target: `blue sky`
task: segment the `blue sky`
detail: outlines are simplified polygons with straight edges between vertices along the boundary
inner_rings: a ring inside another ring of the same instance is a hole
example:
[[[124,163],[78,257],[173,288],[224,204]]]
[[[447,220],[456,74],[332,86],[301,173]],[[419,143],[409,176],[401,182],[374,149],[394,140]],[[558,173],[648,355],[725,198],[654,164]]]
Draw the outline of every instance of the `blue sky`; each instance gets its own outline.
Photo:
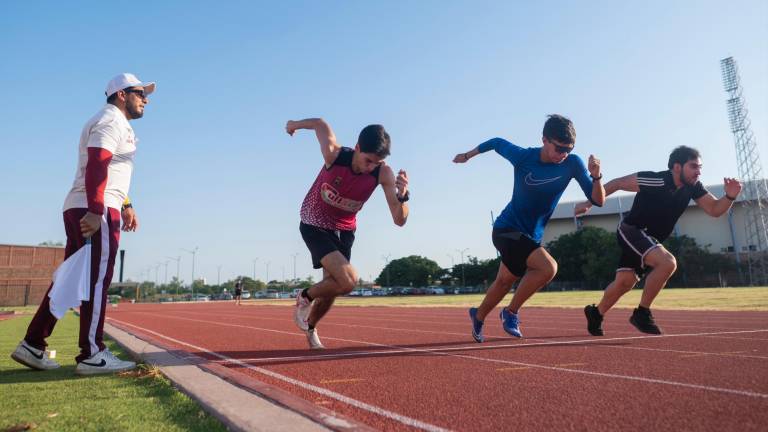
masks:
[[[143,118],[132,123],[140,140],[131,192],[141,223],[140,231],[122,236],[121,247],[127,250],[126,276],[136,279],[149,267],[181,255],[181,279],[191,279],[191,255],[180,249],[199,246],[195,273],[216,282],[218,265],[223,279],[252,272],[257,257],[256,277],[275,279],[292,277],[295,252],[297,276],[317,276],[298,231],[300,203],[323,163],[313,134],[303,131],[292,138],[284,133],[285,120],[321,116],[333,126],[341,144],[352,146],[361,127],[380,122],[389,130],[393,143],[389,165],[408,170],[412,189],[411,216],[404,229],[393,225],[382,192],[377,192],[360,213],[353,261],[363,278],[375,277],[384,265],[383,256],[425,255],[447,267],[460,260],[459,248],[483,259],[496,256],[490,240],[490,217],[506,206],[512,191],[512,166],[492,152],[463,165],[452,165],[451,157],[497,135],[525,147],[539,145],[545,115],[558,112],[573,119],[577,132],[576,152],[585,159],[591,152],[602,159],[604,176],[610,178],[641,170],[663,170],[670,150],[681,143],[699,148],[704,156],[704,184],[722,183],[722,176],[737,176],[733,141],[728,125],[719,66],[720,59],[734,55],[739,65],[753,128],[765,164],[768,159],[768,9],[764,1],[701,1],[621,3],[607,1],[497,2],[416,1],[360,2],[209,2],[36,2],[4,1],[0,18],[1,75],[5,103],[0,104],[0,243],[28,244],[65,239],[60,212],[75,171],[79,133],[86,120],[102,106],[105,83],[117,73],[130,72],[159,84]],[[562,199],[580,199],[580,190],[572,184]]]

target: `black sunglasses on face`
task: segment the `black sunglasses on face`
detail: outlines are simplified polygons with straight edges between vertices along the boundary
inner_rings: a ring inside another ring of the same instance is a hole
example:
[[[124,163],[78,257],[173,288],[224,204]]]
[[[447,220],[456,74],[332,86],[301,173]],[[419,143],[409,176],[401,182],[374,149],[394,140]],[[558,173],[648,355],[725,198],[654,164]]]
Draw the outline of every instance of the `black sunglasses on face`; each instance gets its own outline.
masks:
[[[564,146],[559,145],[550,140],[547,141],[554,146],[556,152],[560,154],[568,154],[572,151],[574,147],[570,147]]]
[[[124,89],[123,91],[127,93],[133,93],[140,97],[140,98],[145,99],[147,97],[143,89],[132,89],[128,88],[130,89]]]

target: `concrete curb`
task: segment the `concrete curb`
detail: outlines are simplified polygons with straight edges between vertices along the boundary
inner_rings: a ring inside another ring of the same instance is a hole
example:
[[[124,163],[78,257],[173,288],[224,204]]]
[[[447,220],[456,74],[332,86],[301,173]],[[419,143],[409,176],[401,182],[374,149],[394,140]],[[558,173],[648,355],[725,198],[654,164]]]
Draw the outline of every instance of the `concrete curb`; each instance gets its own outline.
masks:
[[[304,432],[328,431],[331,430],[298,413],[275,404],[269,400],[239,387],[213,374],[203,370],[188,359],[175,356],[166,350],[136,337],[105,322],[104,331],[135,358],[158,367],[164,375],[181,391],[200,404],[204,410],[223,422],[232,431],[270,431]]]

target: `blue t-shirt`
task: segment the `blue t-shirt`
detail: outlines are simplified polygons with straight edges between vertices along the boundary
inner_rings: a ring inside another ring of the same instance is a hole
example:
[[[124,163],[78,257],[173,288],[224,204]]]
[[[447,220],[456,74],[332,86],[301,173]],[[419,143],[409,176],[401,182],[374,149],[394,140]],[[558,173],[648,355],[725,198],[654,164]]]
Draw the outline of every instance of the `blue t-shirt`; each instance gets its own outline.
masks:
[[[500,138],[493,138],[481,144],[478,148],[481,153],[494,150],[514,165],[514,185],[512,199],[495,221],[494,228],[512,228],[526,235],[539,244],[543,235],[544,229],[564,191],[571,180],[575,177],[588,200],[592,201],[592,182],[584,162],[576,154],[571,154],[561,163],[545,163],[540,160],[541,147],[524,149]]]

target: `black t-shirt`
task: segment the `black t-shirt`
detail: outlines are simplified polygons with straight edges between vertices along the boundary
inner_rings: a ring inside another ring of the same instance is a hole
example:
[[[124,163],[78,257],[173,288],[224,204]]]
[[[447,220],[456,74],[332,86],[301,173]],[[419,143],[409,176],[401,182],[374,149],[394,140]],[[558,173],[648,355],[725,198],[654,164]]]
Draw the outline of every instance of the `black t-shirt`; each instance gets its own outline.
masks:
[[[629,214],[624,218],[624,222],[642,229],[659,241],[663,241],[671,234],[677,221],[687,207],[691,199],[695,200],[709,193],[699,181],[693,186],[684,185],[678,189],[675,185],[671,171],[667,170],[659,172],[645,171],[636,173],[639,190],[635,197]]]

